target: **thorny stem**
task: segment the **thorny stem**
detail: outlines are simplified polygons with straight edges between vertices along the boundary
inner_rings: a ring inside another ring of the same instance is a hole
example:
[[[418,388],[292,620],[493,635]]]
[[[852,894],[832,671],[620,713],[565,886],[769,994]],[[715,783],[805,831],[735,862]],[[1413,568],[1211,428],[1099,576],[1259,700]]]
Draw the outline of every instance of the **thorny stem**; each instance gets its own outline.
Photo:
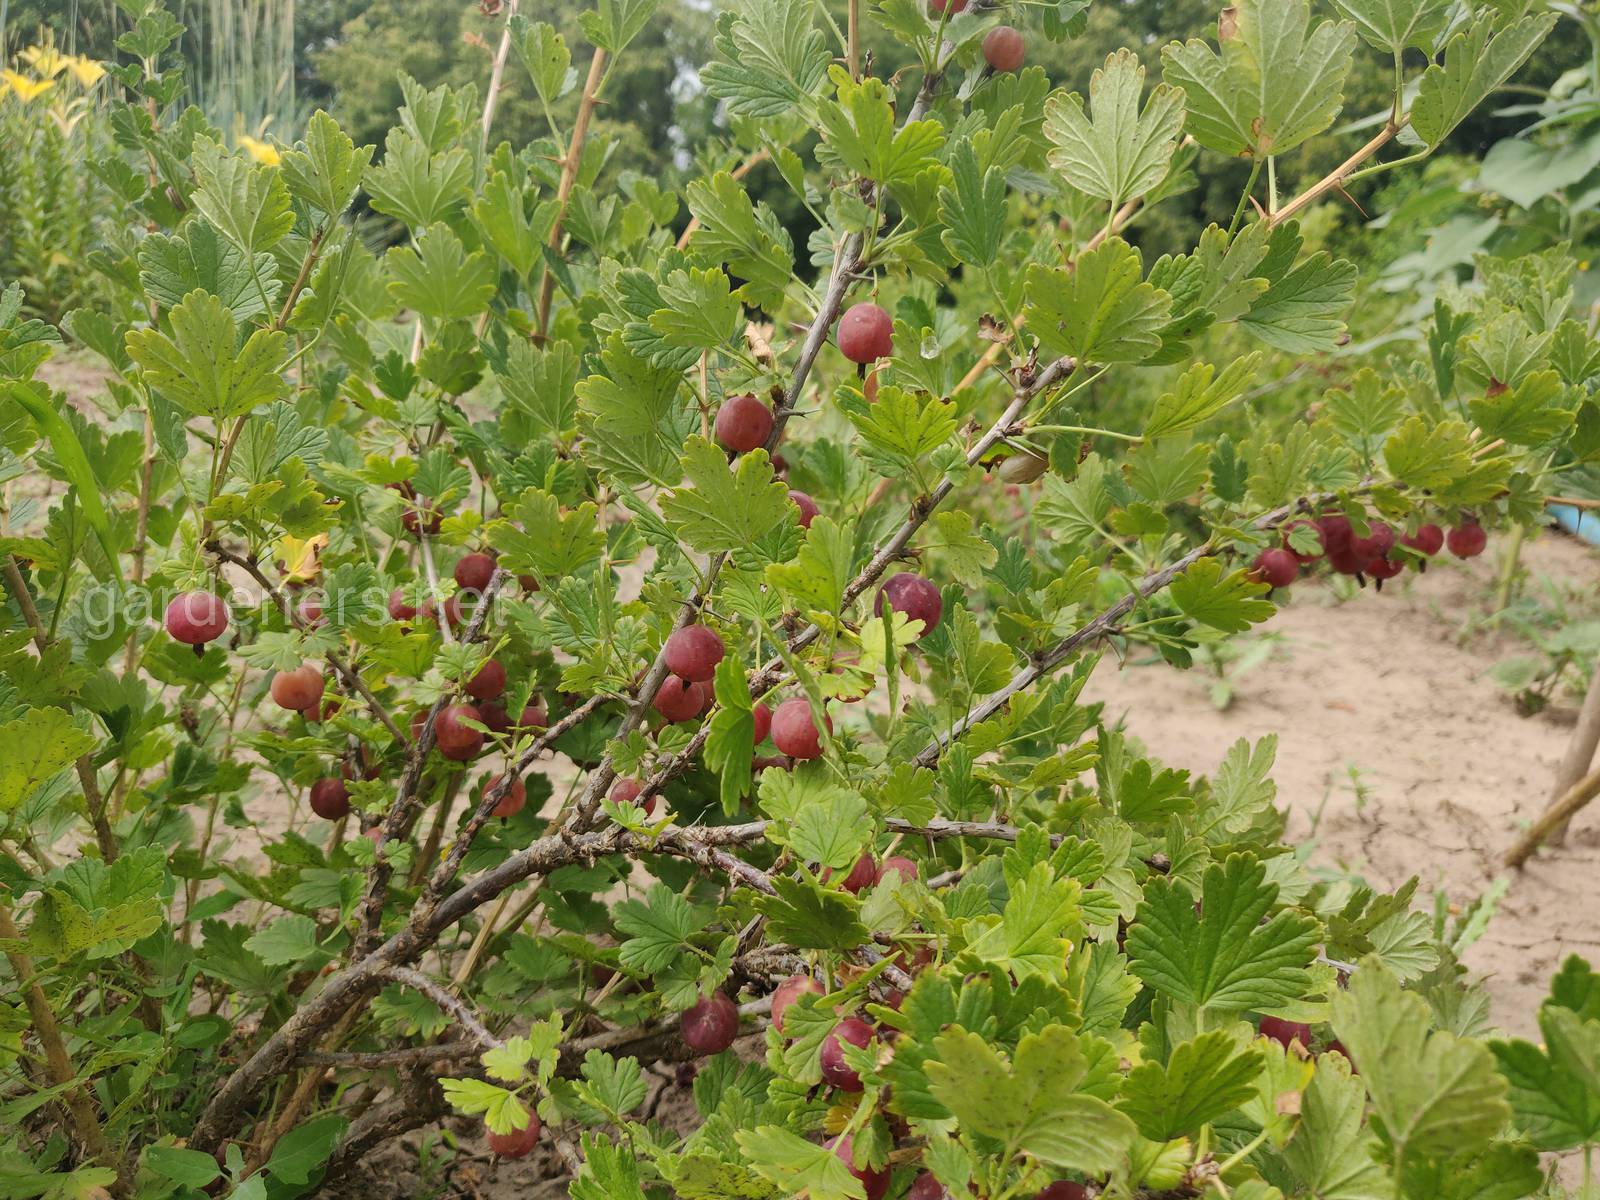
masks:
[[[1341,187],[1358,167],[1394,138],[1403,123],[1390,118],[1375,136],[1331,172],[1309,188],[1288,202],[1269,217],[1269,226],[1274,228],[1291,219],[1303,209],[1314,203],[1329,192]],[[1252,172],[1252,184],[1256,177]]]
[[[1167,566],[1145,575],[1131,591],[1018,671],[1006,685],[956,722],[947,733],[937,735],[912,761],[917,767],[931,767],[947,747],[972,727],[985,721],[1006,707],[1011,698],[1050,675],[1083,648],[1116,631],[1121,620],[1141,601],[1164,589],[1196,562],[1221,552],[1224,546],[1214,541],[1207,541]],[[1258,530],[1274,528],[1303,509],[1302,503],[1294,503],[1278,507],[1253,521],[1251,527]]]
[[[269,581],[254,561],[226,549],[217,541],[206,544],[207,551],[221,561],[231,564],[246,572],[274,603],[284,617],[297,629],[304,629],[304,624],[295,608],[281,591]],[[385,707],[376,697],[343,655],[331,650],[324,657],[349,688],[361,696],[373,714],[399,744],[405,744],[408,740]]]
[[[364,907],[361,941],[348,966],[324,980],[321,991],[286,1020],[214,1094],[191,1133],[191,1146],[211,1148],[236,1124],[243,1108],[266,1081],[283,1071],[344,1013],[374,992],[387,968],[416,960],[449,927],[519,882],[569,862],[612,853],[631,844],[629,834],[617,827],[598,833],[587,831],[602,794],[616,774],[609,755],[593,772],[584,794],[560,829],[444,895],[476,831],[471,821],[431,880],[405,927],[375,947],[389,872],[381,856]],[[859,267],[860,238],[850,234],[836,250],[827,290],[804,340],[790,383],[775,413],[769,453],[798,404],[811,371]],[[426,720],[402,778],[399,796],[385,824],[385,837],[401,827],[412,798],[440,704],[436,704]],[[638,726],[666,675],[664,657],[660,655],[643,680],[616,736],[621,739]],[[720,556],[708,565],[706,580],[682,606],[675,628],[694,620],[723,561]],[[920,120],[936,91],[942,64],[925,78],[906,121]],[[581,135],[575,128],[563,180],[575,178]],[[568,717],[575,724],[608,698],[596,695]],[[563,731],[554,726],[524,754],[527,761]],[[497,789],[490,789],[472,820],[486,819]],[[579,117],[586,123],[595,88],[587,85]],[[591,83],[598,84],[604,53],[597,50],[590,72]],[[505,572],[497,570],[487,592],[490,600],[504,582]],[[489,604],[481,604],[466,637],[473,638]],[[539,332],[547,330],[548,306],[544,306]],[[546,295],[553,289],[553,278],[546,272]],[[654,844],[661,849],[669,844],[665,835]],[[888,967],[885,975],[893,979],[899,968]]]
[[[126,1163],[115,1153],[107,1140],[90,1090],[80,1081],[51,1006],[37,979],[31,959],[23,949],[7,949],[6,954],[18,987],[22,992],[32,1026],[45,1052],[46,1066],[53,1084],[61,1090],[62,1098],[74,1130],[91,1155],[117,1171],[117,1194],[126,1196],[132,1191]],[[0,938],[9,946],[24,946],[23,935],[14,922],[8,904],[0,903]]]
[[[508,0],[503,31],[494,57],[481,119],[480,156],[487,154],[489,134],[496,114],[498,98],[511,42],[510,20],[517,15],[520,0]]]
[[[931,492],[913,501],[907,518],[876,550],[862,570],[847,584],[842,595],[841,609],[863,595],[904,552],[911,539],[955,488],[953,483],[946,478]],[[1061,358],[1019,379],[1011,402],[985,434],[970,447],[965,458],[969,466],[977,463],[1011,431],[1030,401],[1070,375],[1076,363],[1070,358]],[[662,763],[644,783],[641,798],[650,796],[687,768],[705,744],[710,730],[702,727],[683,749]],[[784,678],[782,657],[765,665],[749,682],[752,699],[767,693]],[[791,654],[811,645],[821,634],[821,628],[813,623],[790,640],[786,652]]]
[[[559,251],[562,242],[564,217],[580,166],[587,136],[603,75],[606,58],[606,51],[597,47],[592,57],[568,146],[563,158],[562,169],[557,191],[557,216],[552,226],[547,243],[551,251]],[[537,337],[542,340],[547,334],[556,278],[547,264],[542,279],[537,312]]]
[[[105,796],[100,788],[91,753],[78,757],[74,766],[84,794],[86,808],[95,833],[102,860],[109,864],[119,857],[119,845],[108,821]],[[7,585],[14,597],[31,631],[38,652],[43,657],[50,645],[50,640],[15,556],[7,553],[4,563]]]

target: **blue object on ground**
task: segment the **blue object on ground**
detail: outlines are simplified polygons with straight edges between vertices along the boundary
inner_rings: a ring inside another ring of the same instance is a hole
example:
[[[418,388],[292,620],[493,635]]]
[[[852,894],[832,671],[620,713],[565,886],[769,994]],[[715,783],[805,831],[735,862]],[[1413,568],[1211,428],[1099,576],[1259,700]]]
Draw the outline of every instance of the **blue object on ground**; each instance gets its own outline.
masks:
[[[1600,512],[1580,509],[1574,506],[1562,504],[1549,504],[1548,510],[1562,529],[1592,545],[1600,545]]]

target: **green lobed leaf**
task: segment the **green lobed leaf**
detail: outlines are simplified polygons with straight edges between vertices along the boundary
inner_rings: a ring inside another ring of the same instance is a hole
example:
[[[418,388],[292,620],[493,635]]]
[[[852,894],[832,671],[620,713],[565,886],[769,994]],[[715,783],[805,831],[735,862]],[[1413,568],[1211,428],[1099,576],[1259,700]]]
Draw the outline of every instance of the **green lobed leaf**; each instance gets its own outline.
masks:
[[[1464,1147],[1491,1139],[1511,1119],[1507,1082],[1495,1071],[1495,1058],[1488,1045],[1432,1029],[1428,1004],[1417,994],[1405,991],[1391,972],[1376,961],[1363,960],[1346,989],[1336,992],[1332,1000],[1332,1021],[1336,1034],[1347,1049],[1381,1120],[1380,1135],[1395,1155],[1450,1156]]]
[[[930,454],[948,441],[955,431],[958,423],[954,404],[927,393],[918,394],[886,385],[880,387],[876,403],[855,402],[844,410],[861,438],[855,449],[883,476],[894,478],[919,468]]]
[[[1002,242],[1006,209],[1006,183],[1004,173],[997,165],[981,171],[971,141],[957,142],[950,156],[951,182],[939,189],[940,216],[948,227],[942,234],[943,243],[960,261],[986,268],[995,262]]]
[[[723,452],[700,436],[690,437],[680,463],[689,483],[665,495],[660,502],[661,513],[687,545],[704,552],[748,552],[781,522],[792,519],[787,487],[775,477],[766,452],[759,449],[740,456],[731,469]]]
[[[130,356],[142,369],[149,384],[185,411],[222,421],[242,416],[259,405],[272,402],[283,394],[282,364],[288,339],[281,330],[255,329],[240,347],[235,317],[217,297],[203,291],[190,292],[169,314],[172,337],[152,328],[130,330],[125,338]]]
[[[923,1065],[931,1093],[954,1114],[964,1131],[993,1137],[1050,1166],[1093,1173],[1111,1170],[1135,1137],[1133,1123],[1103,1100],[1082,1091],[1089,1066],[1077,1036],[1063,1025],[1053,1024],[1023,1036],[1009,1062],[987,1039],[967,1029],[951,1028],[933,1040],[934,1056]]]
[[[684,953],[684,944],[701,928],[702,920],[688,901],[665,886],[658,884],[650,889],[643,900],[627,899],[619,902],[613,909],[613,921],[619,932],[628,935],[620,947],[619,954],[623,964],[648,975],[663,969]]]
[[[385,267],[392,277],[387,289],[397,302],[425,316],[441,320],[463,319],[481,312],[496,293],[496,271],[488,255],[478,250],[467,252],[459,237],[446,225],[439,223],[428,226],[418,237],[414,246],[393,247],[385,256]]]
[[[1230,633],[1239,633],[1271,616],[1276,610],[1270,601],[1260,598],[1268,590],[1266,585],[1253,579],[1241,568],[1225,575],[1221,562],[1209,557],[1195,562],[1171,583],[1170,591],[1173,601],[1186,616],[1202,624]]]
[[[370,145],[357,149],[352,140],[329,114],[319,108],[308,121],[304,140],[282,153],[280,169],[289,194],[314,206],[329,218],[343,213],[353,201],[377,148]]]
[[[1397,53],[1408,46],[1430,52],[1435,40],[1446,26],[1452,0],[1330,0],[1341,15],[1353,22],[1359,35],[1375,48]]]
[[[195,140],[192,160],[198,186],[190,198],[195,209],[250,259],[278,244],[294,226],[294,215],[283,175],[278,168],[257,164],[239,155],[230,155],[208,137]]]
[[[1163,83],[1156,86],[1140,110],[1145,70],[1134,51],[1122,49],[1112,53],[1090,79],[1088,115],[1079,93],[1056,93],[1046,104],[1043,132],[1053,145],[1048,161],[1070,185],[1087,194],[1108,202],[1113,210],[1128,200],[1151,191],[1166,177],[1184,120],[1184,92]]]
[[[1354,264],[1321,251],[1295,263],[1304,240],[1293,222],[1274,228],[1258,273],[1269,280],[1269,286],[1238,320],[1245,330],[1275,349],[1298,354],[1324,352],[1335,348],[1346,327],[1342,318],[1352,302],[1357,271]]]
[[[772,1125],[762,1125],[752,1129],[741,1129],[734,1135],[739,1148],[754,1170],[780,1188],[784,1195],[803,1195],[815,1200],[866,1200],[866,1190],[831,1148],[804,1139],[786,1129]]]
[[[853,173],[891,189],[907,185],[917,176],[938,162],[937,154],[943,144],[943,127],[935,120],[918,120],[898,124],[887,83],[871,76],[855,81],[841,66],[830,67],[829,76],[837,91],[837,102],[823,102],[818,109],[818,121],[827,149]]]
[[[598,560],[606,545],[604,529],[597,519],[597,507],[588,500],[567,512],[556,497],[547,491],[532,488],[524,491],[506,513],[509,519],[492,522],[487,529],[490,544],[502,553],[506,570],[533,574],[541,580],[557,582],[570,575],[584,572]]]
[[[1116,1107],[1134,1120],[1143,1136],[1159,1143],[1197,1134],[1203,1126],[1216,1122],[1244,1104],[1256,1093],[1256,1080],[1265,1065],[1259,1048],[1240,1045],[1229,1032],[1213,1031],[1176,1046],[1166,1064],[1146,1062],[1127,1073]]]
[[[549,23],[542,21],[534,22],[518,12],[509,18],[508,29],[512,47],[528,72],[536,93],[546,106],[553,104],[574,82],[571,66],[571,54],[562,36]]]
[[[1212,363],[1196,362],[1180,376],[1173,390],[1159,395],[1143,428],[1143,438],[1151,440],[1189,431],[1217,414],[1240,396],[1254,377],[1260,361],[1260,354],[1249,354],[1231,360],[1219,374]]]
[[[469,199],[472,180],[471,157],[459,147],[435,155],[417,136],[396,127],[388,136],[382,162],[368,168],[364,182],[374,209],[400,220],[411,230],[422,230],[447,219]]]
[[[710,95],[726,104],[731,112],[758,118],[775,117],[810,109],[826,79],[830,59],[825,36],[815,25],[815,9],[810,0],[743,0],[718,17],[715,44],[720,58],[704,67],[700,76]]]
[[[1218,52],[1200,38],[1170,45],[1163,50],[1164,81],[1183,90],[1188,114],[1187,129],[1202,146],[1229,156],[1248,155],[1258,158],[1284,154],[1329,127],[1341,109],[1343,87],[1351,66],[1355,35],[1351,25],[1328,21],[1311,30],[1310,0],[1240,0],[1229,8],[1235,25]]]
[[[1138,251],[1116,236],[1080,257],[1072,270],[1033,264],[1027,269],[1026,286],[1028,324],[1048,354],[1072,356],[1079,364],[1139,362],[1153,355],[1160,347],[1159,331],[1170,313],[1170,296],[1141,279],[1142,261]]]
[[[1494,16],[1485,12],[1446,44],[1442,64],[1431,63],[1422,76],[1410,111],[1411,126],[1427,147],[1435,147],[1492,92],[1513,75],[1556,24],[1555,14],[1528,15],[1497,28]]]
[[[60,707],[30,708],[19,718],[0,725],[0,744],[10,747],[0,762],[0,814],[11,813],[20,807],[37,788],[98,744],[93,734],[75,727],[69,714]]]
[[[1130,970],[1147,984],[1179,1002],[1234,1012],[1269,1009],[1301,997],[1310,982],[1308,973],[1319,931],[1315,920],[1285,909],[1264,920],[1278,898],[1278,885],[1267,881],[1266,866],[1248,855],[1236,854],[1205,869],[1199,905],[1183,882],[1158,877],[1149,884],[1126,939]]]

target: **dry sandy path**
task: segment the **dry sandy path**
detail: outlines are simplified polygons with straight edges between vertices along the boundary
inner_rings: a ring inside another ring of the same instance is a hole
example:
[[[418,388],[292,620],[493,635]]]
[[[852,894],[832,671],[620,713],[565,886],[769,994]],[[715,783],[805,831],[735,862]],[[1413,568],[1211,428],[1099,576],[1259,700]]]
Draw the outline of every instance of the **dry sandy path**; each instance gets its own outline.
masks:
[[[1501,657],[1526,651],[1526,645],[1481,636],[1462,641],[1465,622],[1485,603],[1498,547],[1492,542],[1488,553],[1468,566],[1445,562],[1401,587],[1340,602],[1321,585],[1301,586],[1265,628],[1283,636],[1275,658],[1244,675],[1231,707],[1218,712],[1208,697],[1209,676],[1157,666],[1102,667],[1087,691],[1167,764],[1209,774],[1235,739],[1280,735],[1274,775],[1294,840],[1314,836],[1313,865],[1357,873],[1376,885],[1391,889],[1416,873],[1423,893],[1442,888],[1455,903],[1468,902],[1505,875],[1511,884],[1484,938],[1467,953],[1467,965],[1487,979],[1496,1023],[1516,1034],[1532,1033],[1535,1009],[1560,961],[1570,952],[1600,959],[1600,905],[1594,885],[1600,870],[1600,804],[1580,816],[1564,848],[1544,851],[1522,872],[1505,872],[1498,860],[1517,829],[1543,808],[1571,728],[1571,710],[1564,706],[1524,718],[1486,672]],[[1536,584],[1544,577],[1585,588],[1593,614],[1600,555],[1569,538],[1546,534],[1525,547],[1524,560]],[[1351,782],[1349,767],[1359,768],[1363,800]]]

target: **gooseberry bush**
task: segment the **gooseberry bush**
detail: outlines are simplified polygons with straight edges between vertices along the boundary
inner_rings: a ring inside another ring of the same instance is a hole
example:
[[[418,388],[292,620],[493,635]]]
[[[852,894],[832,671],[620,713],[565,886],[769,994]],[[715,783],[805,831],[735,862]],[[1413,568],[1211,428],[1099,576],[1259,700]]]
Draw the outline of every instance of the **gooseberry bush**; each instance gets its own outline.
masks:
[[[1463,1197],[1562,1195],[1539,1156],[1600,1140],[1600,977],[1572,959],[1538,1015],[1544,1044],[1491,1037],[1485,1001],[1458,963],[1485,913],[1413,910],[1414,881],[1393,894],[1314,874],[1284,835],[1270,740],[1235,745],[1208,779],[1152,763],[1082,692],[1103,653],[1150,646],[1172,663],[1268,619],[1288,586],[1319,570],[1378,584],[1538,517],[1550,473],[1600,455],[1600,345],[1573,309],[1573,256],[1482,257],[1390,356],[1342,351],[1357,268],[1307,244],[1298,220],[1355,180],[1426,158],[1527,59],[1557,18],[1518,0],[1243,0],[1220,11],[1216,38],[1167,46],[1157,82],[1129,51],[1055,89],[1027,49],[1080,32],[1086,6],[882,0],[839,26],[808,0],[735,0],[699,81],[724,107],[725,138],[697,149],[680,188],[632,172],[590,128],[612,64],[653,17],[651,0],[600,0],[577,48],[511,6],[490,91],[414,84],[380,153],[317,112],[298,141],[262,156],[232,151],[183,96],[175,17],[141,0],[119,42],[116,152],[91,164],[125,210],[93,261],[102,290],[58,329],[24,317],[16,285],[0,301],[5,476],[44,483],[6,513],[0,699],[0,935],[9,969],[0,1018],[0,1195],[65,1197],[309,1194],[411,1129],[472,1124],[499,1158],[535,1155],[579,1197]],[[1197,155],[1243,159],[1249,186],[1183,253],[1144,262],[1138,220],[1189,185]],[[1291,191],[1296,148],[1333,128],[1352,61],[1369,53],[1394,66],[1394,103],[1340,167]],[[1253,419],[1251,391],[1306,360],[1324,364],[1332,387],[1302,420]],[[106,389],[86,412],[35,377],[64,335],[105,361]],[[557,119],[534,145],[496,143],[492,115],[502,86],[529,87]],[[810,218],[799,238],[739,182],[764,163]],[[1097,416],[1140,393],[1154,398],[1134,428]]]

